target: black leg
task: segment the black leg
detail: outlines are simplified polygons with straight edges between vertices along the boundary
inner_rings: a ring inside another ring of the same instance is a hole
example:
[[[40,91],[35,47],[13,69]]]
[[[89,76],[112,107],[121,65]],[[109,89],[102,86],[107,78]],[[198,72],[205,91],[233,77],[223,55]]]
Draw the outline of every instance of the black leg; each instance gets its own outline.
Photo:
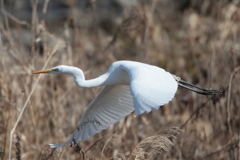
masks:
[[[199,94],[208,95],[212,95],[221,93],[222,91],[219,90],[205,89],[189,83],[184,81],[180,79],[179,81],[178,79],[178,85],[182,87],[190,90],[195,92]]]

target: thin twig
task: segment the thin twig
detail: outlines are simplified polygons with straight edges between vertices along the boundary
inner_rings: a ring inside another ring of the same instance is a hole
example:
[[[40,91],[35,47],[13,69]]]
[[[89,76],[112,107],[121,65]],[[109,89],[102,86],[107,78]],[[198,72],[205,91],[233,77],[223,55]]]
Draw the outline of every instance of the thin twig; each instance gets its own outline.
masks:
[[[216,154],[218,154],[223,151],[227,149],[235,148],[238,144],[239,142],[238,141],[232,142],[232,138],[225,146],[220,149],[217,150],[208,154],[201,158],[199,159],[202,160],[203,160],[209,157],[211,157]]]
[[[43,8],[43,13],[46,14],[49,1],[50,0],[45,0]]]
[[[6,16],[15,22],[19,24],[24,25],[28,27],[32,26],[28,23],[28,22],[20,20],[11,14],[7,12],[4,10],[0,11]]]
[[[109,49],[113,44],[114,46],[114,44],[116,41],[118,37],[119,32],[120,33],[122,25],[120,25],[117,29],[113,36],[112,40],[109,42],[107,46],[103,49],[102,53],[105,53],[108,49],[109,51]]]
[[[31,39],[31,52],[33,55],[35,48],[35,43],[37,32],[36,34],[37,30],[38,21],[37,12],[37,8],[38,0],[31,0],[32,13],[31,26],[31,36],[32,34]]]
[[[7,146],[6,148],[7,144],[7,137],[6,139],[7,135],[7,132],[10,118],[10,112],[8,109],[8,114],[7,121],[5,127],[6,125],[5,129],[4,133],[5,132],[4,142],[3,143],[4,152],[2,153],[6,153]],[[1,157],[1,152],[0,154],[0,159]],[[3,158],[2,157],[2,159],[3,159]]]
[[[6,50],[6,52],[10,53],[11,57],[12,55],[13,57],[21,66],[25,67],[25,65],[22,61],[21,57],[19,57],[18,50],[16,48],[18,47],[14,47],[15,45],[15,44],[12,38],[11,39],[11,35],[10,31],[9,31],[6,29],[4,29],[4,25],[0,23],[0,29],[2,29],[2,34],[3,32],[2,36],[5,36],[8,41],[10,45],[10,48],[13,50]]]
[[[237,137],[238,141],[237,139],[238,143],[238,148],[240,151],[240,129],[238,129],[238,139]],[[237,152],[237,159],[240,159],[239,156],[240,152]]]
[[[150,12],[148,15],[146,11],[146,15],[144,16],[148,17],[146,19],[146,27],[144,33],[143,44],[147,46],[147,43],[149,31],[149,20],[147,19],[153,19],[154,12],[156,5],[156,0],[153,0],[151,6]]]
[[[181,129],[185,127],[188,122],[192,119],[195,114],[195,113],[199,112],[202,108],[204,108],[209,101],[210,100],[213,98],[211,97],[207,99],[206,102],[199,106],[191,115],[186,121],[180,128]]]
[[[41,76],[41,74],[40,74],[37,79],[29,95],[28,96],[26,101],[21,111],[15,124],[13,128],[10,133],[10,138],[9,153],[8,159],[10,160],[11,158],[12,141],[12,137],[19,122],[22,117],[23,113],[24,112],[29,101],[33,92],[34,91],[39,80]],[[59,42],[57,42],[57,43],[53,49],[44,66],[43,69],[43,71],[46,67],[51,58],[57,50],[59,45]]]
[[[230,123],[231,114],[230,111],[230,100],[231,96],[232,82],[233,78],[235,74],[240,68],[240,66],[238,66],[238,67],[234,69],[234,70],[231,74],[229,82],[229,86],[228,90],[229,88],[228,94],[227,109],[228,117],[227,118],[229,131],[230,133],[230,135],[232,135],[232,131]]]
[[[105,148],[108,143],[112,138],[114,135],[112,135],[106,142],[103,147],[102,152],[102,156],[104,156],[104,154],[103,153]]]
[[[88,151],[98,143],[98,142],[102,140],[102,138],[99,139],[95,142],[87,149],[83,152],[86,153]]]
[[[5,14],[4,19],[4,21],[7,33],[8,32],[10,31],[9,27],[9,23],[8,18]],[[5,11],[5,5],[3,0],[1,0],[1,10],[4,11]]]

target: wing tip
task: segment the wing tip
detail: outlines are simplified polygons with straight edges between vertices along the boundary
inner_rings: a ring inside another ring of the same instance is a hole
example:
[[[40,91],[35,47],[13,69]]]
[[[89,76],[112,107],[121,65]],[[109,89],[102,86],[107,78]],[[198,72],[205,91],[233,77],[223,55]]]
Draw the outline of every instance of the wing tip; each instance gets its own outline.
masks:
[[[57,145],[53,144],[49,144],[50,148],[60,148],[64,146],[66,144]]]
[[[159,110],[160,107],[165,105],[172,101],[174,97],[170,100],[165,102],[164,102],[156,107],[150,107],[152,106],[148,107],[144,107],[146,108],[141,110],[139,108],[135,109],[134,117],[138,117],[136,116],[141,115],[144,113],[148,113],[147,114],[151,112],[152,112],[153,109],[158,110]],[[146,109],[147,108],[149,109]]]

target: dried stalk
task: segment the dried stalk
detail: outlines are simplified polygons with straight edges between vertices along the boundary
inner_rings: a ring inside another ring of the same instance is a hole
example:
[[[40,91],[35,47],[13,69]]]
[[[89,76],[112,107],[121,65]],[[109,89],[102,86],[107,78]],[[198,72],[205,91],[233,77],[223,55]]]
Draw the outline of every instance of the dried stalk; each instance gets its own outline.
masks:
[[[17,126],[22,117],[23,114],[30,99],[32,94],[33,94],[33,92],[35,89],[38,82],[41,77],[41,74],[40,74],[37,79],[29,95],[28,94],[27,100],[26,100],[24,105],[18,117],[17,121],[16,121],[14,126],[10,133],[10,139],[9,150],[9,154],[8,159],[10,160],[11,158],[12,143],[12,139],[13,133],[14,133]],[[44,66],[43,69],[45,69],[47,65],[51,58],[57,50],[59,45],[59,42],[58,42],[53,49]]]
[[[232,90],[232,82],[233,78],[236,73],[240,68],[240,66],[238,66],[238,67],[234,69],[234,70],[231,74],[229,82],[229,86],[228,90],[229,88],[228,94],[227,109],[228,116],[227,117],[228,126],[230,134],[231,136],[232,134],[232,129],[230,123],[231,114],[230,107],[231,92]]]

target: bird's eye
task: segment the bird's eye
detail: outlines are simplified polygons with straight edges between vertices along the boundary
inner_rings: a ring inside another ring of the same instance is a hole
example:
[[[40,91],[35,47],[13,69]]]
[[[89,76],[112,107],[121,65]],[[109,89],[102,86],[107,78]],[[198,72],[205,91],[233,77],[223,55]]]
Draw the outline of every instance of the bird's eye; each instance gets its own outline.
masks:
[[[57,67],[56,69],[52,69],[52,71],[58,71]]]

